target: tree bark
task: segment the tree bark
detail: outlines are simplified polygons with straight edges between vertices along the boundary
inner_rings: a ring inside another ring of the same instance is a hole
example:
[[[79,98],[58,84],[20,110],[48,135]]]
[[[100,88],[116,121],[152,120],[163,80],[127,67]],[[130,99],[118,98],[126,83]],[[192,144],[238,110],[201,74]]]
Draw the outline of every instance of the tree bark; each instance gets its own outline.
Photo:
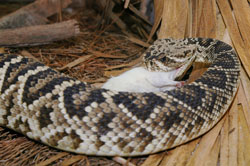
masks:
[[[0,21],[0,29],[8,29],[21,27],[44,24],[49,21],[47,21],[47,17],[48,17],[58,12],[60,8],[64,8],[68,6],[68,5],[72,3],[72,0],[62,0],[64,1],[58,0],[38,0],[34,2],[24,7],[23,7],[16,11],[1,18]]]
[[[46,25],[40,25],[25,27],[13,29],[0,30],[0,46],[16,47],[27,46],[31,46],[38,45],[47,44],[51,42],[66,39],[78,35],[80,32],[79,25],[78,27],[77,21],[73,20],[68,20],[70,21],[66,21],[58,23]]]

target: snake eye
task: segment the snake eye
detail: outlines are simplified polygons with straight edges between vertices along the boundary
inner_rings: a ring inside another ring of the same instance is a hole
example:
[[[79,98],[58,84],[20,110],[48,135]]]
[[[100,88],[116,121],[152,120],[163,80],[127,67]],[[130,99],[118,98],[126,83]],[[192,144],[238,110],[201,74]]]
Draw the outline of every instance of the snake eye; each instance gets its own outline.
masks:
[[[165,55],[162,59],[161,57],[161,62],[165,62],[166,61],[166,57]]]
[[[146,52],[145,56],[143,57],[146,59],[148,59],[151,55],[151,53],[150,52]]]

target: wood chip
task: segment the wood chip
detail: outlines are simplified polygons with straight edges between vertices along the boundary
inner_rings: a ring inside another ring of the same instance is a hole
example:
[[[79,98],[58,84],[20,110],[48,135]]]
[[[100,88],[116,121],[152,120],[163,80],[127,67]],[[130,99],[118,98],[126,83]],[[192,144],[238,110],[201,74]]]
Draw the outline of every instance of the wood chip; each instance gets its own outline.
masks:
[[[248,102],[249,108],[250,106],[250,81],[245,71],[241,68],[240,74],[241,72],[240,80],[241,78],[241,84],[243,88],[243,90],[245,94],[246,99]]]
[[[221,14],[219,13],[219,9],[217,3],[216,6],[216,12],[218,12],[217,16],[216,14],[217,19],[216,28],[216,38],[220,40],[223,40],[223,38],[225,34],[226,27]]]
[[[250,165],[250,143],[249,145],[250,139],[250,132],[249,127],[246,121],[246,117],[245,117],[243,109],[244,109],[241,104],[238,105],[239,123],[239,137],[238,148],[238,165],[242,165],[246,166]],[[245,111],[247,111],[246,109]]]
[[[113,157],[112,159],[117,162],[123,165],[130,166],[136,166],[134,164],[125,159],[121,157]]]
[[[167,152],[162,152],[162,153],[150,155],[144,162],[141,166],[158,166],[162,160],[165,155],[167,155]]]
[[[37,164],[35,165],[38,166],[44,166],[48,165],[61,158],[69,154],[67,152],[63,152],[61,153],[60,153],[44,161]]]
[[[125,23],[120,19],[118,15],[113,13],[112,11],[110,14],[110,18],[116,23],[119,28],[121,28],[121,30],[126,31],[127,27]]]
[[[39,60],[26,50],[22,50],[24,51],[21,51],[21,55],[25,57],[33,59],[38,62],[39,62]]]
[[[128,8],[130,1],[131,0],[125,0],[124,7],[124,8]]]
[[[25,46],[32,46],[36,45],[47,44],[54,41],[57,41],[65,39],[76,36],[80,33],[80,30],[77,21],[73,20],[70,20],[62,22],[46,25],[39,25],[20,28],[12,29],[0,30],[0,46],[18,47]]]
[[[220,148],[220,135],[219,135],[216,140],[216,141],[213,146],[209,154],[205,160],[204,162],[204,166],[216,166],[218,163]]]
[[[199,7],[197,7],[198,11],[197,9],[198,21],[198,25],[195,27],[198,27],[197,34],[194,36],[201,37],[205,37],[216,38],[216,4],[214,0],[205,0],[201,1],[197,1],[200,2]]]
[[[229,31],[230,36],[233,42],[235,48],[245,69],[247,73],[249,78],[250,78],[250,54],[246,48],[243,41],[241,37],[240,30],[239,32],[238,26],[234,20],[230,6],[229,2],[224,0],[217,0],[218,5],[223,18],[227,28]]]
[[[4,47],[0,47],[0,53],[5,53]]]
[[[137,38],[130,36],[127,38],[134,43],[144,47],[146,48],[150,46],[151,45]]]
[[[46,18],[56,13],[57,12],[56,7],[57,9],[60,2],[63,9],[64,8],[68,6],[68,5],[72,3],[72,0],[63,0],[61,4],[61,2],[61,0],[36,0],[36,1],[22,8],[21,8],[13,13],[9,14],[5,16],[0,19],[0,29],[23,27],[27,26],[44,24],[49,21]]]
[[[57,70],[60,70],[58,71],[63,70],[67,68],[71,68],[78,65],[79,64],[87,60],[94,55],[86,55],[84,56],[79,58],[73,61],[62,67]]]
[[[237,162],[238,148],[238,115],[237,104],[237,100],[234,100],[234,101],[231,108],[229,112],[229,147],[230,145],[229,152],[229,160],[228,162],[229,166],[237,166]]]
[[[219,141],[221,141],[220,146],[221,144],[220,149],[220,166],[228,166],[229,160],[229,134],[228,136],[229,132],[229,119],[228,114],[227,112],[225,116],[226,118],[224,124],[221,130],[221,138],[220,136],[221,140]]]
[[[141,14],[143,13],[141,12],[135,8],[131,3],[129,6],[129,8],[132,12],[143,20],[150,25],[151,25],[151,24],[145,15]]]
[[[128,55],[118,55],[120,56],[116,55],[113,55],[105,53],[99,51],[95,51],[95,50],[89,49],[90,50],[86,50],[94,55],[92,56],[105,58],[120,59],[125,59],[129,57]]]
[[[164,2],[166,1],[160,0],[154,0],[155,15],[154,24],[151,31],[147,41],[148,43],[152,38],[153,36],[156,32],[159,26],[162,19],[162,15],[164,6]]]
[[[247,123],[250,129],[250,114],[249,109],[250,111],[250,106],[247,100],[246,92],[248,91],[244,91],[242,84],[241,83],[238,89],[238,93],[237,96],[238,104],[242,104],[241,105],[244,109],[244,113],[247,120]]]
[[[243,40],[247,50],[250,51],[250,37],[249,39],[250,33],[250,14],[249,5],[247,1],[248,0],[230,0],[231,3],[233,8],[233,12],[239,28],[241,35],[241,36]]]
[[[140,64],[142,61],[142,56],[140,57],[135,60],[128,63],[126,63],[119,65],[109,67],[105,69],[106,71],[111,70],[123,68],[134,66],[136,65],[136,66]]]
[[[178,39],[179,38],[183,38],[185,35],[185,31],[188,18],[188,2],[187,0],[183,0],[175,1],[171,0],[169,1],[164,1],[164,7],[162,16],[162,20],[159,34],[159,38],[168,38],[170,37]]]
[[[172,150],[168,151],[168,154],[165,155],[164,158],[161,163],[160,166],[185,166],[187,162],[188,162],[191,157],[193,152],[194,152],[197,145],[200,141],[200,138],[198,138],[186,144],[180,146]]]
[[[187,166],[199,166],[204,164],[204,163],[208,158],[209,154],[211,151],[215,143],[221,129],[225,120],[225,117],[223,117],[216,126],[202,137],[200,142],[196,150],[189,161],[188,160]]]
[[[77,155],[73,156],[71,158],[67,159],[66,159],[59,164],[62,166],[69,166],[78,161],[83,160],[87,160],[87,157],[83,155]]]

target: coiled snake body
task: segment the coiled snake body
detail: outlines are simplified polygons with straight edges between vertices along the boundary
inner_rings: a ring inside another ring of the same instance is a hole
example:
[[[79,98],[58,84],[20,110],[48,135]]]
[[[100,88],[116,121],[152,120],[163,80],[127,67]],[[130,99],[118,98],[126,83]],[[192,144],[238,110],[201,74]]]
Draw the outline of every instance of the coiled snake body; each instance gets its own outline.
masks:
[[[91,155],[118,156],[133,156],[153,153],[177,146],[197,137],[211,129],[219,120],[227,110],[236,92],[239,78],[239,61],[232,47],[218,40],[197,38],[190,38],[180,40],[162,39],[155,42],[144,55],[146,67],[155,64],[157,68],[166,61],[170,62],[174,59],[190,53],[196,56],[196,61],[207,61],[211,63],[207,71],[195,81],[180,88],[165,92],[137,93],[119,92],[93,88],[87,84],[61,74],[46,66],[31,59],[13,55],[0,54],[0,125],[12,129],[25,135],[32,139],[36,140],[53,147],[67,151]],[[167,59],[161,56],[172,52],[179,52],[176,57],[167,55]],[[152,59],[159,57],[160,64]]]

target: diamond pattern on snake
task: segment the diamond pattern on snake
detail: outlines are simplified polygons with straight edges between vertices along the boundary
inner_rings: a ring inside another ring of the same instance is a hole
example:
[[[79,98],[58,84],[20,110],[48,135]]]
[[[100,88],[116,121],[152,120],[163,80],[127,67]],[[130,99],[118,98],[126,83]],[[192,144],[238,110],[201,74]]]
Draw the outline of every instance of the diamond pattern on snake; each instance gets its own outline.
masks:
[[[159,39],[154,42],[143,55],[143,66],[133,70],[141,70],[145,73],[152,72],[158,73],[155,77],[152,73],[143,78],[154,88],[149,91],[139,92],[130,92],[119,89],[112,90],[101,88],[95,88],[88,84],[62,74],[34,60],[17,55],[0,54],[0,125],[20,133],[32,139],[58,149],[81,154],[107,156],[140,156],[154,153],[178,146],[198,137],[211,129],[223,116],[229,107],[234,97],[238,87],[240,70],[240,65],[237,55],[231,46],[215,39],[192,38],[184,39]],[[211,64],[206,72],[199,78],[193,82],[174,89],[161,89],[169,79],[175,87],[175,78],[181,78],[185,70],[191,66],[193,62],[201,62]],[[162,82],[154,81],[160,77],[164,77]],[[169,76],[165,72],[173,72]]]

